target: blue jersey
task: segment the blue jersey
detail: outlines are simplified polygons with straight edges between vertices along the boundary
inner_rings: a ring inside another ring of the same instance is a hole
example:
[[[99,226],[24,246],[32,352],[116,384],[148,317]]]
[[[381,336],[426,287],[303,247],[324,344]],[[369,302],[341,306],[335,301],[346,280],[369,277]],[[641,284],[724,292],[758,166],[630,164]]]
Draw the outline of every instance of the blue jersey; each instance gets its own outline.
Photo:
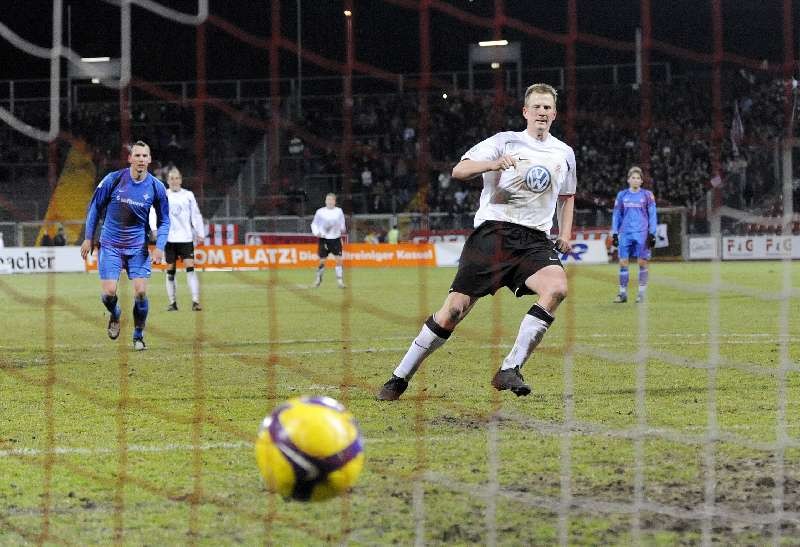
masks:
[[[644,235],[648,233],[655,235],[657,231],[657,220],[655,200],[653,193],[649,190],[641,189],[636,192],[626,189],[618,193],[614,204],[612,224],[612,233],[619,234],[637,234]]]
[[[150,207],[154,208],[156,212],[157,239],[156,247],[163,250],[166,244],[169,228],[169,206],[164,184],[150,173],[141,181],[132,180],[129,168],[123,170],[111,172],[104,177],[98,185],[88,208],[86,222],[85,239],[92,239],[103,211],[106,210],[99,241],[102,246],[126,249],[141,248],[146,245],[146,232],[148,225]],[[119,178],[117,185],[113,182]]]

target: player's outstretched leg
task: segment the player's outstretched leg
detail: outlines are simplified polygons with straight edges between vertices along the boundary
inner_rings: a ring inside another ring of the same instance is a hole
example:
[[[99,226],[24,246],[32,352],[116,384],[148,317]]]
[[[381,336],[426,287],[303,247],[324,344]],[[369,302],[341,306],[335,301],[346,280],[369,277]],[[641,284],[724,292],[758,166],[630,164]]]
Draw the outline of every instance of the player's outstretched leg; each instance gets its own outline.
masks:
[[[176,301],[176,269],[173,265],[172,267],[166,270],[166,290],[168,298],[170,303],[166,311],[177,311],[178,309]]]
[[[530,386],[525,383],[521,372],[521,368],[541,341],[554,318],[551,314],[538,304],[534,304],[529,310],[521,322],[517,338],[509,353],[505,358],[500,368],[492,379],[492,385],[498,390],[509,390],[517,396],[527,396],[531,391]]]
[[[407,388],[409,381],[424,359],[445,343],[452,333],[436,323],[433,316],[430,316],[424,324],[420,332],[411,345],[390,379],[383,385],[377,396],[377,400],[397,400]]]
[[[147,349],[144,341],[143,334],[149,309],[149,302],[147,296],[143,294],[135,295],[133,311],[134,321],[133,344],[134,350],[139,351]]]
[[[102,294],[101,299],[104,305],[109,312],[110,316],[107,328],[107,333],[110,339],[114,340],[118,338],[120,333],[120,324],[121,310],[118,304],[118,298],[116,294],[111,295],[107,294]]]

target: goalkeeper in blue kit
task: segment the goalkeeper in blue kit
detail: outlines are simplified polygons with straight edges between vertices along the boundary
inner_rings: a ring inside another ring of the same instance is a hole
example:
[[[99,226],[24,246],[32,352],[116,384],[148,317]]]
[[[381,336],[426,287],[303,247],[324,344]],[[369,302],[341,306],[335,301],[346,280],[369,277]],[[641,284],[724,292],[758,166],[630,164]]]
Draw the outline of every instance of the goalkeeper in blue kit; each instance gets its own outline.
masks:
[[[613,211],[612,226],[613,244],[618,247],[619,265],[619,291],[614,303],[627,303],[627,292],[629,277],[629,257],[638,257],[639,273],[638,280],[639,284],[636,302],[644,301],[649,274],[648,262],[651,255],[651,249],[656,245],[657,217],[655,199],[652,192],[641,188],[643,180],[643,172],[637,165],[628,170],[628,189],[619,192],[616,198]]]
[[[152,257],[157,263],[162,262],[169,229],[169,206],[164,184],[147,170],[151,160],[150,148],[145,142],[138,141],[130,147],[128,161],[131,167],[107,174],[98,184],[88,208],[85,227],[85,238],[80,248],[81,256],[85,260],[95,247],[95,236],[101,221],[103,222],[99,237],[98,266],[102,292],[101,300],[110,314],[107,333],[112,340],[119,337],[121,309],[117,302],[117,285],[122,269],[126,271],[134,286],[134,315],[133,349],[139,351],[146,349],[143,334],[148,313],[147,282],[151,274],[151,259],[147,245],[149,225],[149,212],[152,206],[156,212],[157,238]]]

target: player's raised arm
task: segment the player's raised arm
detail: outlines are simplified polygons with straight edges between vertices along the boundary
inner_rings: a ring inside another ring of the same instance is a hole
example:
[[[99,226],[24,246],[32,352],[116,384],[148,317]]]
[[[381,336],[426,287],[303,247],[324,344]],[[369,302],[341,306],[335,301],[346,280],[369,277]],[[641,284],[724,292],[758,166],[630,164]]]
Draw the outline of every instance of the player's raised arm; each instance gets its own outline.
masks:
[[[468,180],[489,171],[499,171],[514,167],[517,161],[509,155],[504,155],[495,160],[481,160],[463,159],[453,168],[452,177],[461,180]]]

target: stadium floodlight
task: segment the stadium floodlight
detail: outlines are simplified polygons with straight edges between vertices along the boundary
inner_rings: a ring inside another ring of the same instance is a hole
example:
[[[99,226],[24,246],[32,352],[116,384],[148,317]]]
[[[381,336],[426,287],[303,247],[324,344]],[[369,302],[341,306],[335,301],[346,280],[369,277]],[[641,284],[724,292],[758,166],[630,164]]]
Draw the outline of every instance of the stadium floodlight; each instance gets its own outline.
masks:
[[[469,44],[468,57],[468,90],[474,90],[474,79],[473,72],[477,66],[490,66],[494,71],[504,67],[509,71],[516,66],[516,71],[512,73],[516,81],[517,95],[522,96],[522,58],[520,42],[510,42],[504,39],[500,39]]]
[[[509,44],[508,40],[501,39],[499,40],[483,41],[479,41],[478,44],[481,47],[488,47],[505,46]]]
[[[344,12],[343,12],[346,17],[351,17],[352,15],[352,11],[350,10],[344,10]]]
[[[95,63],[110,62],[111,58],[107,56],[103,56],[105,57],[81,57],[81,62],[88,63]]]

